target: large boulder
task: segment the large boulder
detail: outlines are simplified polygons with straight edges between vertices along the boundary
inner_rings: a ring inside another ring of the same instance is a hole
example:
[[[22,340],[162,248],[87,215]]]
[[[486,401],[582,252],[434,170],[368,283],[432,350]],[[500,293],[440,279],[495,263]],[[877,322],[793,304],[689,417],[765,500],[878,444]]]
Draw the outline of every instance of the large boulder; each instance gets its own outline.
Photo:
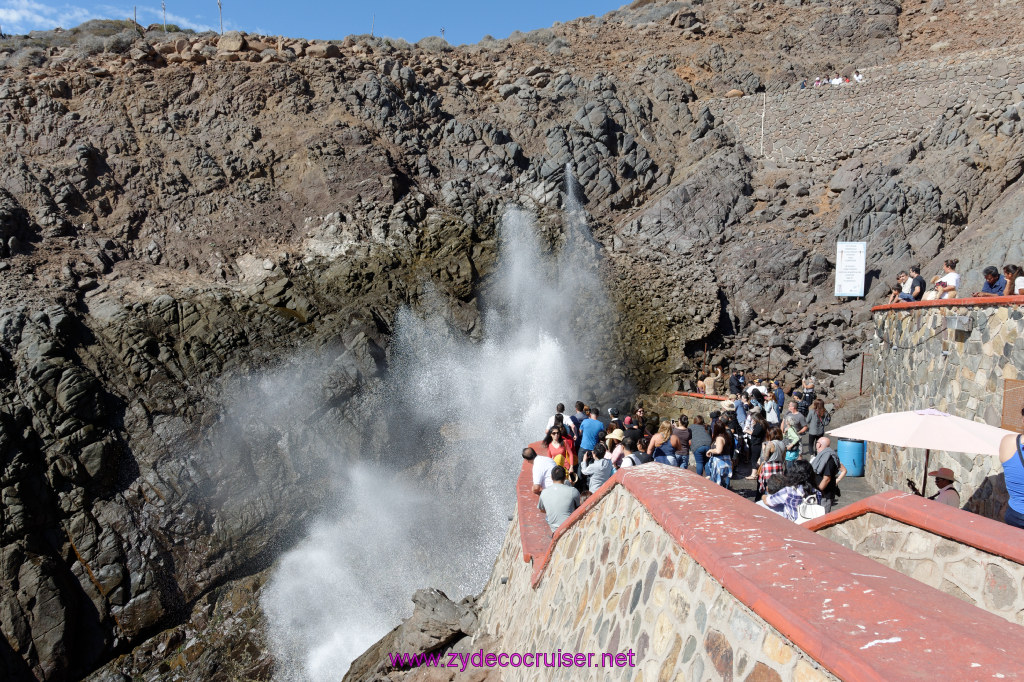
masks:
[[[833,192],[841,192],[852,186],[856,182],[860,175],[864,163],[859,159],[851,159],[843,164],[839,167],[829,183],[829,189]]]
[[[331,43],[316,43],[308,46],[305,51],[307,56],[313,58],[337,58],[341,56],[340,48],[336,45]]]
[[[236,52],[246,50],[248,46],[244,34],[234,31],[225,33],[218,41],[217,46],[218,51],[229,52]]]
[[[811,355],[816,367],[821,371],[832,373],[842,373],[844,369],[844,363],[843,346],[841,341],[833,339],[827,339],[813,349]]]
[[[801,332],[794,338],[793,345],[794,349],[805,355],[808,354],[817,342],[817,338],[814,332],[809,330]]]

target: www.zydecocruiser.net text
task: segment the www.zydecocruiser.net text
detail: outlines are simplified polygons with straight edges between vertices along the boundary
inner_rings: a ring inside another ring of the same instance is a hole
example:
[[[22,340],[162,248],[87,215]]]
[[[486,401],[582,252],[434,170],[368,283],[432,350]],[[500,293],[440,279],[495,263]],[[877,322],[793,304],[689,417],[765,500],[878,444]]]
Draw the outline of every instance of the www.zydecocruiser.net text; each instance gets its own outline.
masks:
[[[471,667],[478,668],[510,667],[539,668],[612,668],[635,667],[635,654],[632,650],[616,653],[582,653],[564,652],[560,649],[555,652],[497,653],[491,652],[485,653],[482,649],[476,652],[417,654],[388,653],[392,668],[433,667],[458,668],[461,672]]]

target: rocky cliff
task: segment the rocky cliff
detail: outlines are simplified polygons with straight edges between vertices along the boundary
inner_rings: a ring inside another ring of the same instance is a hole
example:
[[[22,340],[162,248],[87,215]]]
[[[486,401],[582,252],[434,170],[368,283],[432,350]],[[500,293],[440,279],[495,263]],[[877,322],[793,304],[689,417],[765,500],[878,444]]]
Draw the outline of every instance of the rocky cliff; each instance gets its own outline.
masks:
[[[102,674],[140,674],[161,659],[171,632],[201,632],[224,585],[265,568],[322,499],[326,448],[345,428],[351,396],[382,377],[395,311],[436,294],[453,329],[479,337],[479,301],[495,264],[495,223],[509,201],[537,211],[553,249],[564,239],[561,211],[570,167],[600,243],[619,328],[588,390],[598,399],[686,385],[703,365],[730,360],[794,380],[803,371],[825,372],[825,385],[841,391],[869,334],[864,302],[834,300],[830,290],[834,240],[869,241],[869,298],[877,298],[895,269],[957,253],[968,282],[992,259],[1021,258],[1020,177],[1024,169],[1020,8],[1010,3],[786,2],[637,2],[616,12],[461,48],[431,38],[416,45],[366,36],[326,44],[269,36],[170,34],[109,22],[0,40],[0,569],[0,668],[9,679],[77,678],[146,641],[145,656],[123,658]],[[281,378],[274,391],[300,375],[318,387],[268,418],[252,405],[268,401],[267,373]],[[806,92],[797,83],[857,67],[867,83]]]

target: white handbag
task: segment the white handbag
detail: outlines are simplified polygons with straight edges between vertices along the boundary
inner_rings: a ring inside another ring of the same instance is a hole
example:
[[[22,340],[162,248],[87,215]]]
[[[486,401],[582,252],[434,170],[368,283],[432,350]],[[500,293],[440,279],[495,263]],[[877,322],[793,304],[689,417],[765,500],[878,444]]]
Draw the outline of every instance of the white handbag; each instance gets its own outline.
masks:
[[[805,498],[798,507],[798,515],[796,521],[799,524],[804,524],[811,520],[824,516],[826,512],[824,506],[820,504],[815,496],[811,495]]]

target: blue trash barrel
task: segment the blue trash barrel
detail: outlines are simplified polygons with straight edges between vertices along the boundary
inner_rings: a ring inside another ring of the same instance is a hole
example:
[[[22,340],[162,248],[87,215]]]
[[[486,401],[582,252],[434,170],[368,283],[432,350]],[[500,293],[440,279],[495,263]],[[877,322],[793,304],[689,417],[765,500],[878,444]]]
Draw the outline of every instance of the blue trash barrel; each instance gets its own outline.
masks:
[[[866,449],[866,442],[859,440],[844,439],[840,438],[838,444],[838,455],[841,463],[846,467],[848,476],[856,477],[860,477],[864,475],[864,469]]]

